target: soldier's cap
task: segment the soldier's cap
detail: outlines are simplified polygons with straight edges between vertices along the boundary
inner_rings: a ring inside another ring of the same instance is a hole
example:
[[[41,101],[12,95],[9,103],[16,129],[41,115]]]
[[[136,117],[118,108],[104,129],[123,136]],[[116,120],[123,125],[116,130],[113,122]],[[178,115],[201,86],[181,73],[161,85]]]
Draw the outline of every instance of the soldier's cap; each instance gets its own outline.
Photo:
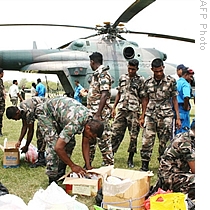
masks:
[[[194,71],[191,69],[189,69],[187,70],[188,74],[193,74],[194,76]]]
[[[190,74],[194,75],[194,71],[191,69],[184,69],[183,71],[182,69],[182,74]]]
[[[190,67],[186,67],[182,64],[181,64],[177,66],[177,70],[182,69],[182,70],[186,70]]]

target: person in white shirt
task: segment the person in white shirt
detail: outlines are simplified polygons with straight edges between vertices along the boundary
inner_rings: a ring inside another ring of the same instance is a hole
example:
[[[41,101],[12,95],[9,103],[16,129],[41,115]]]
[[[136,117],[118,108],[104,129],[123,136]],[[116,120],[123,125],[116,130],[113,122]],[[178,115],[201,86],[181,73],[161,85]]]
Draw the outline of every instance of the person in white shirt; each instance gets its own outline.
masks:
[[[17,80],[13,80],[13,85],[10,86],[9,90],[9,94],[10,100],[12,103],[12,105],[17,106],[18,100],[19,97],[20,101],[21,103],[23,100],[23,99],[20,93],[19,94],[18,84]]]
[[[36,85],[33,81],[31,89],[31,95],[32,97],[36,96]]]

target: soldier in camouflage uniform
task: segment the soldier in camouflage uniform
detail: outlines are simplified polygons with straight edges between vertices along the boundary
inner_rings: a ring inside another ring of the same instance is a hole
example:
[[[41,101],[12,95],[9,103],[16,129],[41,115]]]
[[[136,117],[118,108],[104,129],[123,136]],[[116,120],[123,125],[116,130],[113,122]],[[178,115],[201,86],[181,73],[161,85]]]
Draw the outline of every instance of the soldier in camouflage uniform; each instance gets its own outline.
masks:
[[[141,105],[141,95],[143,88],[144,82],[144,78],[137,74],[139,62],[137,59],[133,59],[128,62],[128,73],[122,75],[119,79],[118,93],[117,93],[113,107],[112,113],[112,117],[115,117],[114,121],[112,125],[112,145],[113,153],[116,153],[124,137],[127,126],[129,131],[130,137],[130,144],[128,149],[129,155],[127,163],[130,168],[134,168],[133,159],[134,153],[138,152],[137,151],[137,140],[140,129],[139,122],[140,113]],[[118,106],[117,116],[115,109]]]
[[[28,151],[28,147],[32,140],[34,132],[35,112],[36,109],[39,104],[44,102],[48,99],[39,97],[32,97],[34,98],[27,99],[20,103],[19,107],[16,107],[12,106],[7,108],[6,113],[8,119],[11,119],[17,120],[22,119],[22,127],[20,135],[17,144],[16,142],[16,147],[19,148],[21,144],[21,142],[27,132],[27,139],[25,146],[21,148],[22,152],[26,153]],[[38,158],[37,162],[31,165],[32,168],[40,166],[44,166],[46,165],[45,154],[45,150],[46,144],[40,132],[39,126],[37,125],[36,133],[37,141],[38,154]],[[15,119],[13,116],[17,113],[18,113],[18,117],[20,117],[21,118]]]
[[[172,122],[174,114],[172,108],[172,103],[177,116],[176,121],[176,126],[180,129],[181,124],[178,107],[177,98],[177,93],[176,80],[172,77],[164,74],[164,65],[161,59],[157,58],[152,61],[151,65],[154,76],[149,78],[145,81],[144,88],[142,103],[142,114],[140,118],[140,126],[144,128],[142,136],[142,147],[140,153],[141,153],[142,165],[141,170],[148,171],[149,161],[150,161],[156,135],[156,132],[159,139],[159,156],[158,160],[160,160],[161,155],[163,154],[166,147],[166,144],[172,136]]]
[[[6,97],[5,90],[2,78],[4,76],[4,72],[2,68],[0,68],[0,136],[3,136],[2,131],[3,123],[2,125],[3,120],[3,116],[5,109],[5,99]]]
[[[158,172],[158,176],[161,184],[161,188],[164,190],[171,190],[174,192],[181,192],[187,194],[190,199],[195,199],[195,123],[192,123],[190,131],[178,134],[174,138],[166,149],[164,153],[161,157],[160,164]]]
[[[98,52],[95,52],[89,56],[90,60],[90,65],[93,71],[94,71],[90,85],[87,98],[87,108],[90,109],[94,119],[101,120],[104,124],[104,132],[102,138],[98,139],[98,145],[102,154],[103,160],[104,165],[114,165],[114,160],[112,151],[111,138],[111,128],[109,122],[110,121],[112,108],[110,106],[111,89],[111,85],[112,81],[111,76],[108,71],[108,67],[105,68],[102,64],[103,62],[103,58],[102,54]],[[90,161],[92,162],[94,159],[96,147],[96,143],[92,142],[90,145]]]
[[[91,169],[89,155],[89,141],[95,141],[96,137],[101,137],[104,130],[104,126],[101,121],[92,119],[90,111],[83,105],[79,102],[73,99],[66,97],[60,97],[51,99],[37,107],[36,114],[42,135],[47,143],[47,166],[46,173],[49,177],[49,185],[52,181],[56,181],[60,177],[58,169],[59,162],[61,160],[70,167],[72,171],[79,174],[84,175],[86,171],[81,167],[75,164],[70,158],[75,145],[74,138],[75,134],[82,134],[82,147],[83,155],[87,169]]]

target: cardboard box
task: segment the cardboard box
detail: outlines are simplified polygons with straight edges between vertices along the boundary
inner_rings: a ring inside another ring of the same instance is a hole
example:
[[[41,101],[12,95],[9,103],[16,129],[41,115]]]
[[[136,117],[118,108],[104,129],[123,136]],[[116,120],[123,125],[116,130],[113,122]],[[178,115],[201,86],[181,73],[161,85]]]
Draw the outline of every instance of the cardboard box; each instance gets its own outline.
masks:
[[[3,167],[6,168],[16,168],[20,166],[20,154],[19,149],[15,148],[15,143],[17,142],[13,142],[7,141],[4,144],[4,146],[1,146],[1,148],[3,151],[4,152],[3,157]]]
[[[110,172],[112,177],[120,178],[121,182],[116,183],[107,181],[108,176],[104,177],[103,186],[103,200],[102,204],[103,208],[108,209],[113,209],[113,207],[118,207],[115,209],[126,209],[124,208],[130,209],[141,210],[145,209],[144,206],[145,197],[149,191],[150,187],[150,177],[154,175],[153,174],[152,172],[144,172],[126,169],[114,169]]]
[[[100,188],[102,187],[103,183],[103,178],[105,175],[106,174],[110,174],[110,173],[113,168],[113,166],[105,166],[107,167],[103,167],[96,169],[88,170],[87,172],[91,174],[95,174],[97,175],[97,179],[79,178],[77,178],[69,177],[70,173],[66,175],[65,174],[65,178],[63,182],[66,186],[66,193],[71,194],[77,194],[89,196],[96,196],[97,193]]]

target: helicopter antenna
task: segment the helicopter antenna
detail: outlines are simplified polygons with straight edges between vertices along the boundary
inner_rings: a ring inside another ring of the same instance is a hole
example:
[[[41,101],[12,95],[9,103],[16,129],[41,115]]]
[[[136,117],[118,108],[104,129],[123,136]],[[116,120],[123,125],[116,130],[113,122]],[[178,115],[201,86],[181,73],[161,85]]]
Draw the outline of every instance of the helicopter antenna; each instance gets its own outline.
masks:
[[[33,49],[37,49],[36,41],[33,41]]]

